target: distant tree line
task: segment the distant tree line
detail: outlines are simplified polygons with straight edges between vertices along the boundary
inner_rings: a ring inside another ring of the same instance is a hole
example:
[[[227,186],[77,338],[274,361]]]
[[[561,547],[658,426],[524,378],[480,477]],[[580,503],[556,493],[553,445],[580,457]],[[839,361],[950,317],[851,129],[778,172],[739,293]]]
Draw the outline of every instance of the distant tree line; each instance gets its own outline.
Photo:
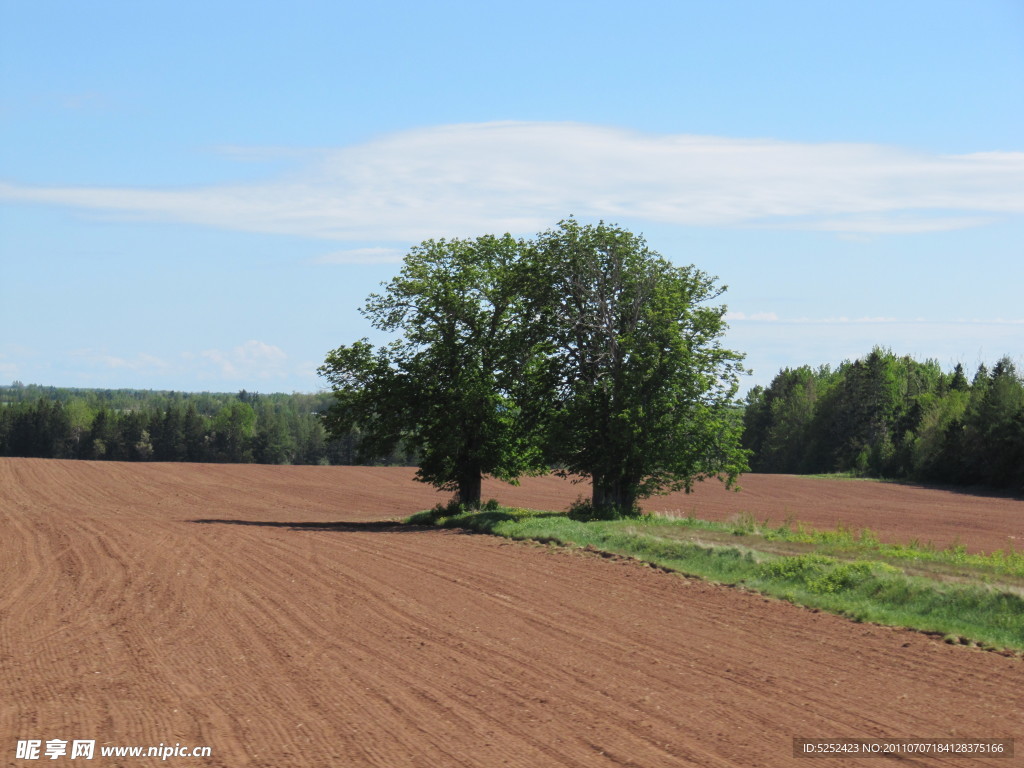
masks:
[[[348,433],[329,438],[320,417],[332,400],[329,394],[260,394],[243,391],[236,394],[164,392],[132,390],[67,389],[17,383],[0,387],[0,456],[130,461],[220,462],[278,464],[358,464],[355,449],[360,429],[355,425]],[[410,465],[417,461],[399,445],[378,463]]]
[[[866,357],[836,367],[782,369],[767,388],[756,387],[748,394],[744,422],[744,444],[751,452],[751,471],[773,473],[815,473],[846,472],[875,477],[901,478],[940,483],[989,486],[1024,490],[1024,381],[1008,356],[999,360],[991,370],[982,363],[969,381],[960,363],[950,372],[944,372],[936,361],[919,362],[877,347]]]
[[[747,395],[743,421],[743,447],[750,451],[749,466],[754,472],[803,474],[836,472],[962,485],[986,485],[1024,491],[1024,379],[1008,356],[998,360],[991,370],[982,363],[969,380],[961,364],[946,373],[934,359],[921,362],[876,347],[867,357],[833,367],[783,369],[766,388],[757,386]],[[244,462],[275,464],[362,464],[416,465],[419,457],[405,444],[388,445],[383,455],[372,458],[359,451],[364,436],[360,426],[331,424],[332,394],[197,393],[57,388],[17,383],[0,387],[0,456],[133,461]],[[325,414],[332,429],[330,434],[324,427]]]

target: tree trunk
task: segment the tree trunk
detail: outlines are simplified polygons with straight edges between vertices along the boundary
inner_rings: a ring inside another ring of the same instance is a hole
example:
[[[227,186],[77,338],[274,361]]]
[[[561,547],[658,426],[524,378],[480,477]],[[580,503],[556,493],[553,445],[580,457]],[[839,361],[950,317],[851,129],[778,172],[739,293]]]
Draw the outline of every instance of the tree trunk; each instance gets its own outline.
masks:
[[[471,508],[478,508],[481,502],[482,484],[482,476],[478,469],[474,471],[468,471],[460,475],[458,482],[458,494],[457,498],[459,503]]]
[[[592,506],[596,512],[614,512],[620,514],[631,514],[636,501],[636,486],[620,477],[606,478],[594,477],[592,491]]]

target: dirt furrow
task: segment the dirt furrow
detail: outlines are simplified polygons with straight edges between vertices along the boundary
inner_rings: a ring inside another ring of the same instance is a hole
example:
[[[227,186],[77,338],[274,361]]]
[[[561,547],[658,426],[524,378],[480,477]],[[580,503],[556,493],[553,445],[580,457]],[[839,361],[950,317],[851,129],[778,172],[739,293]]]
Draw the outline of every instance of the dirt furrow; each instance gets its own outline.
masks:
[[[12,762],[17,739],[90,738],[111,745],[187,744],[211,746],[212,759],[169,759],[166,765],[271,766],[776,766],[792,764],[793,737],[1013,737],[1022,735],[1024,677],[1020,660],[944,644],[921,634],[857,624],[754,595],[579,552],[438,530],[401,528],[381,522],[431,505],[438,497],[403,470],[80,463],[0,459],[0,575],[4,588],[0,598],[1,763]],[[841,481],[821,482],[833,505],[854,507],[861,487]],[[923,760],[907,765],[1008,765],[1007,760]],[[966,508],[983,508],[990,499],[967,497]],[[538,500],[557,486],[540,478]],[[996,522],[1008,500],[997,500]]]

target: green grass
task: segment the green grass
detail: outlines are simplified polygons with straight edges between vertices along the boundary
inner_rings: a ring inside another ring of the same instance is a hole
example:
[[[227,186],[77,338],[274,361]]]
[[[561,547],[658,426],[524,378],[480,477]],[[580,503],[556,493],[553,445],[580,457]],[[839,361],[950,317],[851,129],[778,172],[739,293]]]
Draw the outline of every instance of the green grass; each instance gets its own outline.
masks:
[[[933,547],[883,544],[869,531],[819,531],[786,525],[772,528],[746,517],[733,523],[719,523],[689,518],[669,518],[652,515],[609,521],[578,521],[560,513],[498,507],[493,503],[480,512],[439,508],[413,516],[407,522],[455,527],[513,538],[589,548],[635,558],[688,575],[721,583],[740,586],[802,605],[847,616],[855,620],[905,627],[946,636],[949,641],[1024,652],[1024,555],[1019,553],[972,554],[957,546],[942,551]]]
[[[766,521],[759,523],[750,515],[745,515],[732,522],[717,522],[698,520],[694,518],[668,518],[652,516],[646,525],[662,527],[662,535],[670,537],[687,536],[681,532],[686,528],[727,533],[739,538],[752,537],[763,540],[759,548],[772,551],[771,542],[805,545],[807,549],[841,559],[872,559],[908,568],[916,573],[943,576],[961,575],[983,581],[1003,580],[1010,586],[1024,587],[1024,552],[997,550],[991,553],[969,553],[961,543],[941,549],[928,542],[912,541],[906,544],[882,543],[871,529],[850,529],[840,524],[835,530],[816,530],[798,523],[772,526]]]

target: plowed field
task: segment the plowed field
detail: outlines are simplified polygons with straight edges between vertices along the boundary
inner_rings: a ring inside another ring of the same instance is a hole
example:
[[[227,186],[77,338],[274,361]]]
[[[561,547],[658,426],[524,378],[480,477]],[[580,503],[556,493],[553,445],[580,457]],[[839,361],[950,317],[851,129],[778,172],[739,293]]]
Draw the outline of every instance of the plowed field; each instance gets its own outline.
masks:
[[[101,463],[0,458],[0,765],[41,764],[15,759],[18,739],[96,739],[95,764],[303,768],[309,766],[529,766],[804,766],[792,753],[793,737],[909,738],[1019,738],[1016,759],[914,757],[900,765],[1021,765],[1024,761],[1024,662],[905,631],[869,626],[617,560],[457,532],[401,527],[386,521],[434,504],[440,497],[412,481],[408,470]],[[829,514],[895,538],[907,535],[938,541],[951,534],[986,550],[1004,545],[1020,532],[1024,502],[877,484],[752,476],[744,479],[748,503],[713,489],[648,505],[711,517],[741,512],[827,524]],[[484,492],[526,506],[565,506],[581,489],[546,478],[506,492],[490,485]],[[209,745],[210,758],[100,758],[100,746]],[[823,764],[865,766],[861,760],[836,758]]]

